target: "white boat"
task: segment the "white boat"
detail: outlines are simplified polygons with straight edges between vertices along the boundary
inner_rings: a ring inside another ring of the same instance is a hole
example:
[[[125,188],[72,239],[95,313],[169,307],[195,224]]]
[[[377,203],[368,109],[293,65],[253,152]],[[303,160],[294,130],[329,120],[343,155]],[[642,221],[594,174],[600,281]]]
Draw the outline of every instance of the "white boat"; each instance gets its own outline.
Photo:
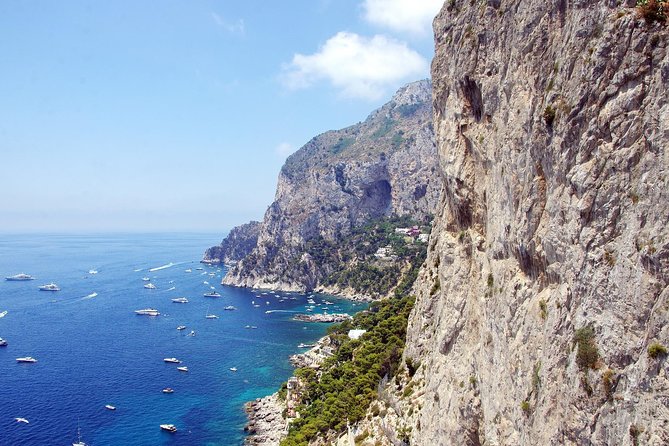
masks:
[[[144,285],[144,288],[149,289],[156,289],[156,286],[154,284],[150,283]]]
[[[171,433],[173,433],[177,432],[177,427],[172,424],[161,424],[160,427],[161,429]]]
[[[197,333],[193,330],[187,335],[190,336],[195,336],[196,334]]]
[[[177,330],[181,331],[182,330],[186,329],[186,326],[182,325],[181,325],[177,327]]]
[[[56,285],[57,284],[51,283],[50,284],[39,286],[39,290],[42,291],[58,291],[62,290]]]
[[[207,297],[218,298],[222,296],[219,293],[215,292],[207,292],[209,293],[204,293],[204,297]]]
[[[184,366],[180,366],[182,367],[177,367],[177,370],[183,372],[189,372],[188,367]]]
[[[162,391],[162,392],[167,394],[175,392],[174,391],[173,389],[168,387],[169,388],[164,388]]]
[[[116,410],[116,407],[112,405],[107,404],[107,405],[103,406],[105,407],[105,409],[113,411]]]
[[[92,269],[87,272],[92,275],[99,273],[98,272],[98,271],[93,269]]]
[[[28,357],[24,357],[16,358],[16,361],[19,363],[35,363],[38,361],[34,358],[29,356]]]
[[[6,310],[1,312],[0,313],[0,318],[1,318],[5,317],[8,313],[8,311]]]
[[[173,358],[164,358],[164,362],[169,363],[176,363],[178,364],[182,362],[176,358],[172,357]]]
[[[78,428],[78,438],[77,442],[73,443],[73,446],[87,446],[86,443],[81,440],[81,437],[80,428]]]
[[[29,424],[29,420],[25,419],[27,418],[20,417],[16,417],[15,420],[17,422],[28,424]]]
[[[186,273],[190,273],[193,271],[190,269],[186,269],[185,271]]]
[[[223,309],[228,311],[232,311],[236,310],[236,307],[235,307],[231,305],[229,306],[227,306]]]
[[[189,302],[187,298],[183,297],[179,297],[181,298],[177,298],[171,299],[172,302],[177,303],[187,303]]]
[[[135,310],[135,312],[137,315],[141,315],[156,316],[160,315],[160,314],[157,309],[147,308],[147,309]]]
[[[301,348],[311,348],[316,346],[316,344],[311,344],[301,343],[296,347]]]
[[[13,276],[5,277],[6,282],[7,281],[28,281],[36,279],[30,275],[22,273]]]
[[[205,317],[205,318],[210,319],[218,319],[219,317],[217,315],[213,314],[207,314]]]
[[[0,347],[7,346],[8,344],[8,342],[2,338],[0,338]]]
[[[147,281],[147,282],[151,280],[149,277],[143,277],[142,279],[143,281]]]
[[[233,372],[236,372],[238,369],[235,367],[231,367],[229,370]]]

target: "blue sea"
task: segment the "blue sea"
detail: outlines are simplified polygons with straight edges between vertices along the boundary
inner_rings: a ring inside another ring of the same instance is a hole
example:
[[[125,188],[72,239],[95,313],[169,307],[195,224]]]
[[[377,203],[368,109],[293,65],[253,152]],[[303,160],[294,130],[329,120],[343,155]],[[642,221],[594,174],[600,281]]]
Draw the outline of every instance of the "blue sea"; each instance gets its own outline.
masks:
[[[287,357],[304,350],[297,349],[298,343],[312,343],[324,334],[328,324],[312,324],[291,320],[294,313],[306,311],[308,295],[241,289],[219,285],[226,268],[199,264],[203,249],[219,242],[221,236],[209,234],[107,235],[0,235],[0,276],[29,273],[37,280],[24,282],[0,281],[0,313],[8,311],[0,320],[0,336],[10,344],[0,349],[0,445],[70,445],[77,440],[78,429],[87,445],[242,445],[246,418],[242,403],[274,392],[293,372]],[[315,312],[356,312],[363,308],[362,304],[317,294]],[[138,316],[133,311],[153,307],[162,313],[159,317]],[[177,357],[190,371],[178,372],[175,365],[163,362],[166,357]],[[38,291],[38,286],[53,282],[62,288],[59,292]],[[159,424],[174,424],[179,430],[174,435],[160,430]],[[33,364],[18,364],[16,358],[30,355],[39,361]],[[202,294],[216,289],[221,298],[206,298]],[[176,297],[187,297],[188,304],[171,303]],[[157,289],[144,289],[146,276]],[[175,389],[171,395],[161,392],[166,386]],[[205,319],[207,312],[218,315],[219,319]],[[30,424],[15,422],[16,417],[26,418]],[[116,407],[115,411],[105,410],[107,403]],[[186,325],[188,329],[177,331],[178,325]],[[223,310],[232,304],[234,311]]]

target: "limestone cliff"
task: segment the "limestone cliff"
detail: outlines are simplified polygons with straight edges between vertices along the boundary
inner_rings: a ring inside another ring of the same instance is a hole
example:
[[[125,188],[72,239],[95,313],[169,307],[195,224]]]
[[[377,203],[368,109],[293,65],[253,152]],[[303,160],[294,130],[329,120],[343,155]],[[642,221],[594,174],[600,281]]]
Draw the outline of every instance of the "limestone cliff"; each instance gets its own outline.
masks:
[[[222,244],[209,248],[205,252],[201,263],[219,264],[217,263],[230,264],[234,264],[248,255],[253,249],[257,243],[260,227],[260,222],[254,221],[233,228],[221,243]]]
[[[409,322],[406,356],[421,364],[413,379],[421,389],[409,416],[404,413],[413,445],[448,445],[669,444],[669,366],[661,347],[669,345],[669,184],[669,128],[667,27],[640,19],[633,2],[589,1],[490,0],[481,2],[453,0],[446,2],[434,23],[436,54],[432,67],[435,130],[445,191],[431,237],[428,258],[416,284],[417,302]]]
[[[305,242],[316,239],[334,241],[371,219],[394,215],[410,215],[418,221],[432,214],[438,201],[441,184],[437,174],[436,151],[433,134],[431,83],[426,80],[409,84],[398,91],[389,103],[374,112],[363,122],[341,130],[327,132],[314,138],[288,158],[280,173],[275,200],[268,209],[261,224],[257,244],[251,253],[228,272],[222,283],[229,285],[297,290],[310,290],[317,286],[327,273],[318,268],[313,259],[305,250]]]

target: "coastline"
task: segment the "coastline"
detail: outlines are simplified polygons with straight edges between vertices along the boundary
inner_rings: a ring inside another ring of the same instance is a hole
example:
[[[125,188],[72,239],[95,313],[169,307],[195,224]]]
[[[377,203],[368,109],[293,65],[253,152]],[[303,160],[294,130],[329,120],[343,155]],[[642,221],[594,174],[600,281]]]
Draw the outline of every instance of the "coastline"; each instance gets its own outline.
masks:
[[[280,441],[287,435],[287,422],[282,415],[286,404],[279,397],[277,392],[272,394],[244,404],[244,409],[247,414],[248,422],[244,428],[248,435],[244,441],[244,445],[253,445],[278,446]]]

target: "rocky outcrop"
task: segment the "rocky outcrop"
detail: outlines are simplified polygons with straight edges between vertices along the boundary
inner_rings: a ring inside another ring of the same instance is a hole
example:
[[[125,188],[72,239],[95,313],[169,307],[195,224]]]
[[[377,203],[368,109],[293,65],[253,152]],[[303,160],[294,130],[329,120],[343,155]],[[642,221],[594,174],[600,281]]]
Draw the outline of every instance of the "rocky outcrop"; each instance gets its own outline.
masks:
[[[422,364],[414,379],[423,380],[420,412],[410,427],[411,444],[513,445],[586,444],[598,445],[669,444],[669,364],[664,354],[648,355],[649,344],[669,345],[669,125],[667,28],[640,20],[632,2],[522,0],[473,2],[457,0],[446,2],[434,23],[436,54],[432,67],[435,127],[445,191],[430,240],[429,256],[416,285],[417,301],[409,323],[406,356]]]
[[[257,244],[260,227],[260,222],[254,221],[233,228],[220,245],[209,248],[205,252],[201,262],[211,264],[234,264],[248,255]]]
[[[374,112],[363,122],[341,130],[327,132],[314,138],[288,158],[279,175],[276,197],[264,216],[256,246],[251,253],[228,272],[222,283],[230,285],[304,291],[314,289],[329,272],[322,270],[305,250],[307,242],[317,239],[333,241],[346,234],[353,228],[375,218],[394,215],[410,215],[417,219],[423,219],[433,213],[438,200],[441,184],[437,174],[436,153],[432,125],[431,86],[429,81],[418,81],[400,89],[389,103]]]
[[[266,397],[257,399],[244,405],[249,420],[244,429],[248,434],[244,442],[245,445],[253,445],[278,446],[282,438],[284,438],[287,430],[286,421],[282,414],[286,407],[285,403],[280,399],[277,393],[275,393]]]

